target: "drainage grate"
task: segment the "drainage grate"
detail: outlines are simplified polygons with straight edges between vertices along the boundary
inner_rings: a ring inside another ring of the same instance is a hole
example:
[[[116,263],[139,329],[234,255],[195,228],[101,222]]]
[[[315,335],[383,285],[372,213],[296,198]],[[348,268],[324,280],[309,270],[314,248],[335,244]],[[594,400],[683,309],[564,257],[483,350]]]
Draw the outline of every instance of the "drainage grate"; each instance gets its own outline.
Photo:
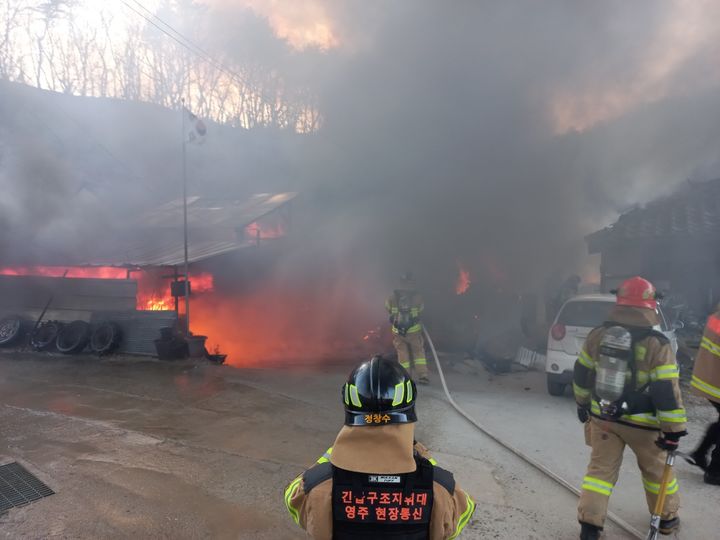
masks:
[[[1,513],[13,507],[21,506],[50,495],[55,492],[16,462],[0,466],[0,513]]]

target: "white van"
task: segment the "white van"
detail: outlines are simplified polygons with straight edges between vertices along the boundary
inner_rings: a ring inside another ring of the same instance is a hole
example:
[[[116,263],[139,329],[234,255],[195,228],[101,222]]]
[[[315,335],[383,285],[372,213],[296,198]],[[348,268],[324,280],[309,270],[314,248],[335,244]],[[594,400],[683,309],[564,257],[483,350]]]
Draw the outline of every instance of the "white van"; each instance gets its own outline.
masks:
[[[548,340],[546,370],[548,392],[554,396],[562,396],[567,386],[572,384],[574,364],[584,343],[585,339],[592,329],[602,325],[607,320],[616,300],[615,295],[607,294],[590,294],[576,296],[564,303],[549,331]],[[660,307],[658,311],[661,323],[654,328],[662,333],[670,340],[674,355],[677,353],[677,340],[674,329],[669,327]]]

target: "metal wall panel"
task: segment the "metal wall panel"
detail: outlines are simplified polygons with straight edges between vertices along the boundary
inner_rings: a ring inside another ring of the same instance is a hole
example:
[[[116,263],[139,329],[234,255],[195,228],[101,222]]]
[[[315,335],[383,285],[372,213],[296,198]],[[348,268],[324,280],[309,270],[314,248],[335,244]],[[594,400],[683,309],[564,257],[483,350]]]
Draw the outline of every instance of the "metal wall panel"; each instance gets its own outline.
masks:
[[[154,341],[160,338],[160,329],[164,327],[173,327],[177,321],[177,317],[174,311],[133,311],[118,312],[93,312],[91,320],[92,324],[104,321],[112,321],[118,324],[123,333],[118,352],[129,354],[156,356]]]
[[[134,309],[136,304],[137,282],[133,280],[99,279],[91,278],[67,278],[36,276],[20,276],[0,275],[0,311],[40,312],[52,296],[52,301],[49,308],[55,314],[60,314],[64,311],[83,312],[110,310],[119,311]],[[63,317],[55,316],[63,321]]]

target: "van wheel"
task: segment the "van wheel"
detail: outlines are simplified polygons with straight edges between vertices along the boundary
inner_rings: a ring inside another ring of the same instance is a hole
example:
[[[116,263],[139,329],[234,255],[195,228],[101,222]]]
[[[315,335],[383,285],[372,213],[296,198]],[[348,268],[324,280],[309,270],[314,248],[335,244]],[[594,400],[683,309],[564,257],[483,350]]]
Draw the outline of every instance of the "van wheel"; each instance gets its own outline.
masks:
[[[553,381],[549,379],[547,381],[547,389],[549,394],[553,396],[563,396],[565,390],[566,384]]]

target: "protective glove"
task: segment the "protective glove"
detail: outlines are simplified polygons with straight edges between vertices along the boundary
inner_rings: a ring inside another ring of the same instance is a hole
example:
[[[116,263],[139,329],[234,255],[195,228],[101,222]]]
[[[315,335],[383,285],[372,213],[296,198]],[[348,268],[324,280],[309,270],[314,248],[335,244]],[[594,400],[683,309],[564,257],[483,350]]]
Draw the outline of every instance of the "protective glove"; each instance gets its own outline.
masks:
[[[680,438],[687,435],[687,431],[680,432],[675,432],[667,433],[663,432],[660,436],[654,443],[660,448],[667,451],[676,451],[679,446],[679,442]]]
[[[589,409],[587,406],[579,405],[577,407],[577,416],[580,422],[584,424],[585,423],[589,421]]]
[[[389,319],[390,324],[394,326],[395,324],[395,317],[394,315],[390,315],[388,321]]]

